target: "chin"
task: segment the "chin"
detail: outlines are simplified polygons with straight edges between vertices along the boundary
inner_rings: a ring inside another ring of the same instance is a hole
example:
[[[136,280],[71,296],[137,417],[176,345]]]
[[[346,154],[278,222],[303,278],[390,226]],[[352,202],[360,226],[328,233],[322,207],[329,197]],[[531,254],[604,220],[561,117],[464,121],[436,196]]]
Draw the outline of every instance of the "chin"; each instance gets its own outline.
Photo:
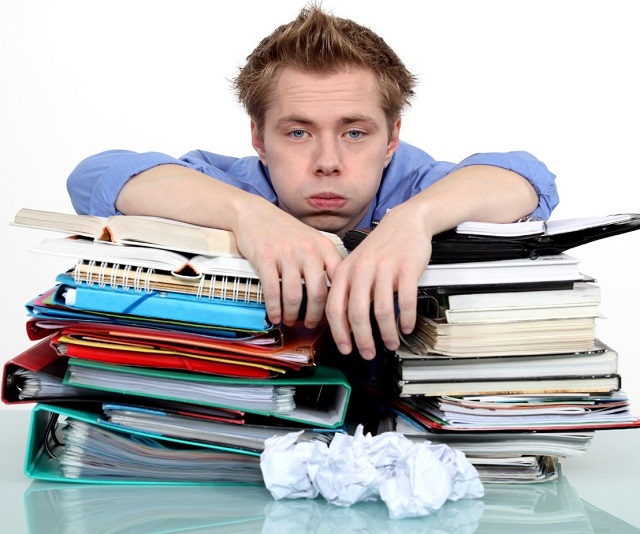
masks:
[[[347,228],[347,223],[341,218],[333,216],[319,216],[301,220],[306,224],[318,230],[331,233],[337,234],[341,236],[344,234]]]

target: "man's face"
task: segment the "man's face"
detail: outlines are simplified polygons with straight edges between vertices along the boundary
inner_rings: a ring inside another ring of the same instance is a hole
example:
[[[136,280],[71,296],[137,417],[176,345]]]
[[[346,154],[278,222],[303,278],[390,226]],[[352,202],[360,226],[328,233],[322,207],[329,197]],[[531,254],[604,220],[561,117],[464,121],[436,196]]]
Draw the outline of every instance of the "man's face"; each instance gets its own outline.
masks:
[[[258,133],[256,125],[252,121],[252,143],[264,165],[268,166],[273,186],[278,196],[280,208],[312,227],[341,235],[346,231],[355,227],[366,213],[379,187],[383,170],[389,162],[398,145],[400,119],[394,126],[393,131],[389,133],[374,73],[365,69],[355,68],[331,75],[318,75],[287,67],[278,72],[273,93],[267,108],[262,136]]]

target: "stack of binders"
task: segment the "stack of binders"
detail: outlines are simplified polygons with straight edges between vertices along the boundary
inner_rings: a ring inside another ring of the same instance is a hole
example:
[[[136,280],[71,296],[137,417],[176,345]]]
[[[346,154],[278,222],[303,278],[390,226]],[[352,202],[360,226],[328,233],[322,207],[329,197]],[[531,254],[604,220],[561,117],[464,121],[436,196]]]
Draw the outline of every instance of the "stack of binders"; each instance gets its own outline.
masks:
[[[390,416],[381,421],[379,431],[396,430],[411,438],[447,444],[462,450],[476,467],[484,483],[547,481],[558,477],[558,459],[586,452],[595,430],[640,427],[640,420],[630,413],[628,397],[621,388],[617,352],[597,337],[596,321],[599,316],[600,288],[594,280],[580,271],[578,259],[564,253],[573,246],[640,228],[640,217],[630,214],[602,218],[556,221],[546,225],[540,221],[500,225],[468,223],[434,240],[434,263],[427,268],[420,282],[417,326],[411,334],[402,336],[402,347],[386,356],[389,380],[372,391],[389,409]]]
[[[258,276],[247,260],[238,255],[231,233],[156,219],[120,217],[107,222],[81,216],[21,210],[14,224],[61,231],[71,235],[47,240],[33,250],[75,259],[75,267],[56,276],[55,284],[27,303],[27,334],[34,344],[5,364],[1,399],[6,403],[34,403],[25,462],[25,473],[34,479],[107,483],[262,483],[259,460],[266,438],[295,431],[301,433],[297,439],[330,441],[335,432],[342,432],[351,389],[341,372],[318,361],[327,330],[326,324],[309,330],[300,323],[292,327],[278,327],[269,323]],[[127,228],[126,242],[113,236]],[[82,229],[85,221],[95,225],[89,232]],[[137,229],[147,235],[131,235]]]

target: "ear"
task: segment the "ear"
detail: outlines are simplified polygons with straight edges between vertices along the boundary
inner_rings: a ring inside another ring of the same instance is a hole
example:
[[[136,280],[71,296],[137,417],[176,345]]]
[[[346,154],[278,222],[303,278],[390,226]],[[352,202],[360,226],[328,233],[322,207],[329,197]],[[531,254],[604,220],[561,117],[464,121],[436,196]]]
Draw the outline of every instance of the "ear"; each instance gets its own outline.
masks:
[[[398,118],[395,122],[389,136],[389,142],[386,150],[384,166],[386,167],[390,162],[393,155],[397,149],[399,145],[399,137],[401,125],[401,118]]]
[[[251,119],[251,140],[253,148],[256,150],[257,154],[263,165],[268,166],[264,144],[262,136],[259,131],[258,127],[255,121]]]

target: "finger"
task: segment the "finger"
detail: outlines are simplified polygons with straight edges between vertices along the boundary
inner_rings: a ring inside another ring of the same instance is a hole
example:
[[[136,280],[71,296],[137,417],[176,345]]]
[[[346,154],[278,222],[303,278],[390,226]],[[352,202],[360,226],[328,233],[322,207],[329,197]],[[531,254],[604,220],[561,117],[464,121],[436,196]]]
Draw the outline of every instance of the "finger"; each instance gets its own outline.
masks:
[[[316,262],[305,268],[304,275],[304,290],[306,293],[306,308],[304,324],[308,328],[313,328],[319,323],[324,314],[328,291],[327,280],[324,270],[316,268]]]
[[[346,355],[352,353],[352,347],[349,323],[347,319],[347,305],[349,297],[349,287],[347,279],[340,276],[339,272],[336,272],[333,279],[329,290],[325,307],[325,312],[333,338],[339,351]]]
[[[341,263],[344,259],[333,247],[325,258],[324,261],[324,266],[326,274],[330,281],[332,281],[336,275],[336,270]]]
[[[397,299],[399,315],[399,327],[402,333],[408,334],[414,329],[416,320],[417,310],[417,280],[410,276],[402,276],[398,283]]]
[[[375,357],[376,349],[372,331],[370,314],[372,297],[372,289],[374,285],[374,280],[372,274],[359,273],[359,275],[352,283],[352,287],[349,297],[347,318],[353,335],[354,341],[362,358],[367,360],[371,360]]]
[[[306,324],[314,320],[319,323],[323,315],[326,315],[328,300],[330,294],[329,289],[332,285],[333,281],[336,277],[336,269],[344,259],[335,249],[332,242],[328,253],[325,257],[324,262],[325,271],[322,274],[322,281],[318,280],[318,293],[315,300],[319,308],[307,309],[307,314],[305,320],[305,325],[309,327],[311,326]],[[341,293],[342,298],[340,306],[342,313],[338,312],[337,316],[342,316],[346,324],[342,326],[337,326],[336,320],[336,328],[343,333],[346,330],[345,334],[338,335],[342,341],[342,352],[346,354],[350,353],[352,349],[351,346],[350,331],[346,319],[346,301],[344,298],[345,293]],[[340,290],[334,291],[334,303],[338,303]],[[310,302],[313,302],[311,294],[308,298]],[[314,313],[318,314],[317,318]]]
[[[398,334],[396,320],[393,277],[385,274],[379,276],[375,283],[374,294],[374,313],[378,326],[381,338],[386,348],[390,350],[396,350],[400,345]]]
[[[258,272],[262,286],[262,290],[265,302],[267,316],[273,324],[278,324],[282,321],[281,308],[281,292],[280,277],[275,265],[270,266],[265,266]]]
[[[299,267],[294,263],[286,263],[281,268],[281,283],[282,317],[282,322],[288,326],[293,326],[298,319],[303,296],[302,277]]]

